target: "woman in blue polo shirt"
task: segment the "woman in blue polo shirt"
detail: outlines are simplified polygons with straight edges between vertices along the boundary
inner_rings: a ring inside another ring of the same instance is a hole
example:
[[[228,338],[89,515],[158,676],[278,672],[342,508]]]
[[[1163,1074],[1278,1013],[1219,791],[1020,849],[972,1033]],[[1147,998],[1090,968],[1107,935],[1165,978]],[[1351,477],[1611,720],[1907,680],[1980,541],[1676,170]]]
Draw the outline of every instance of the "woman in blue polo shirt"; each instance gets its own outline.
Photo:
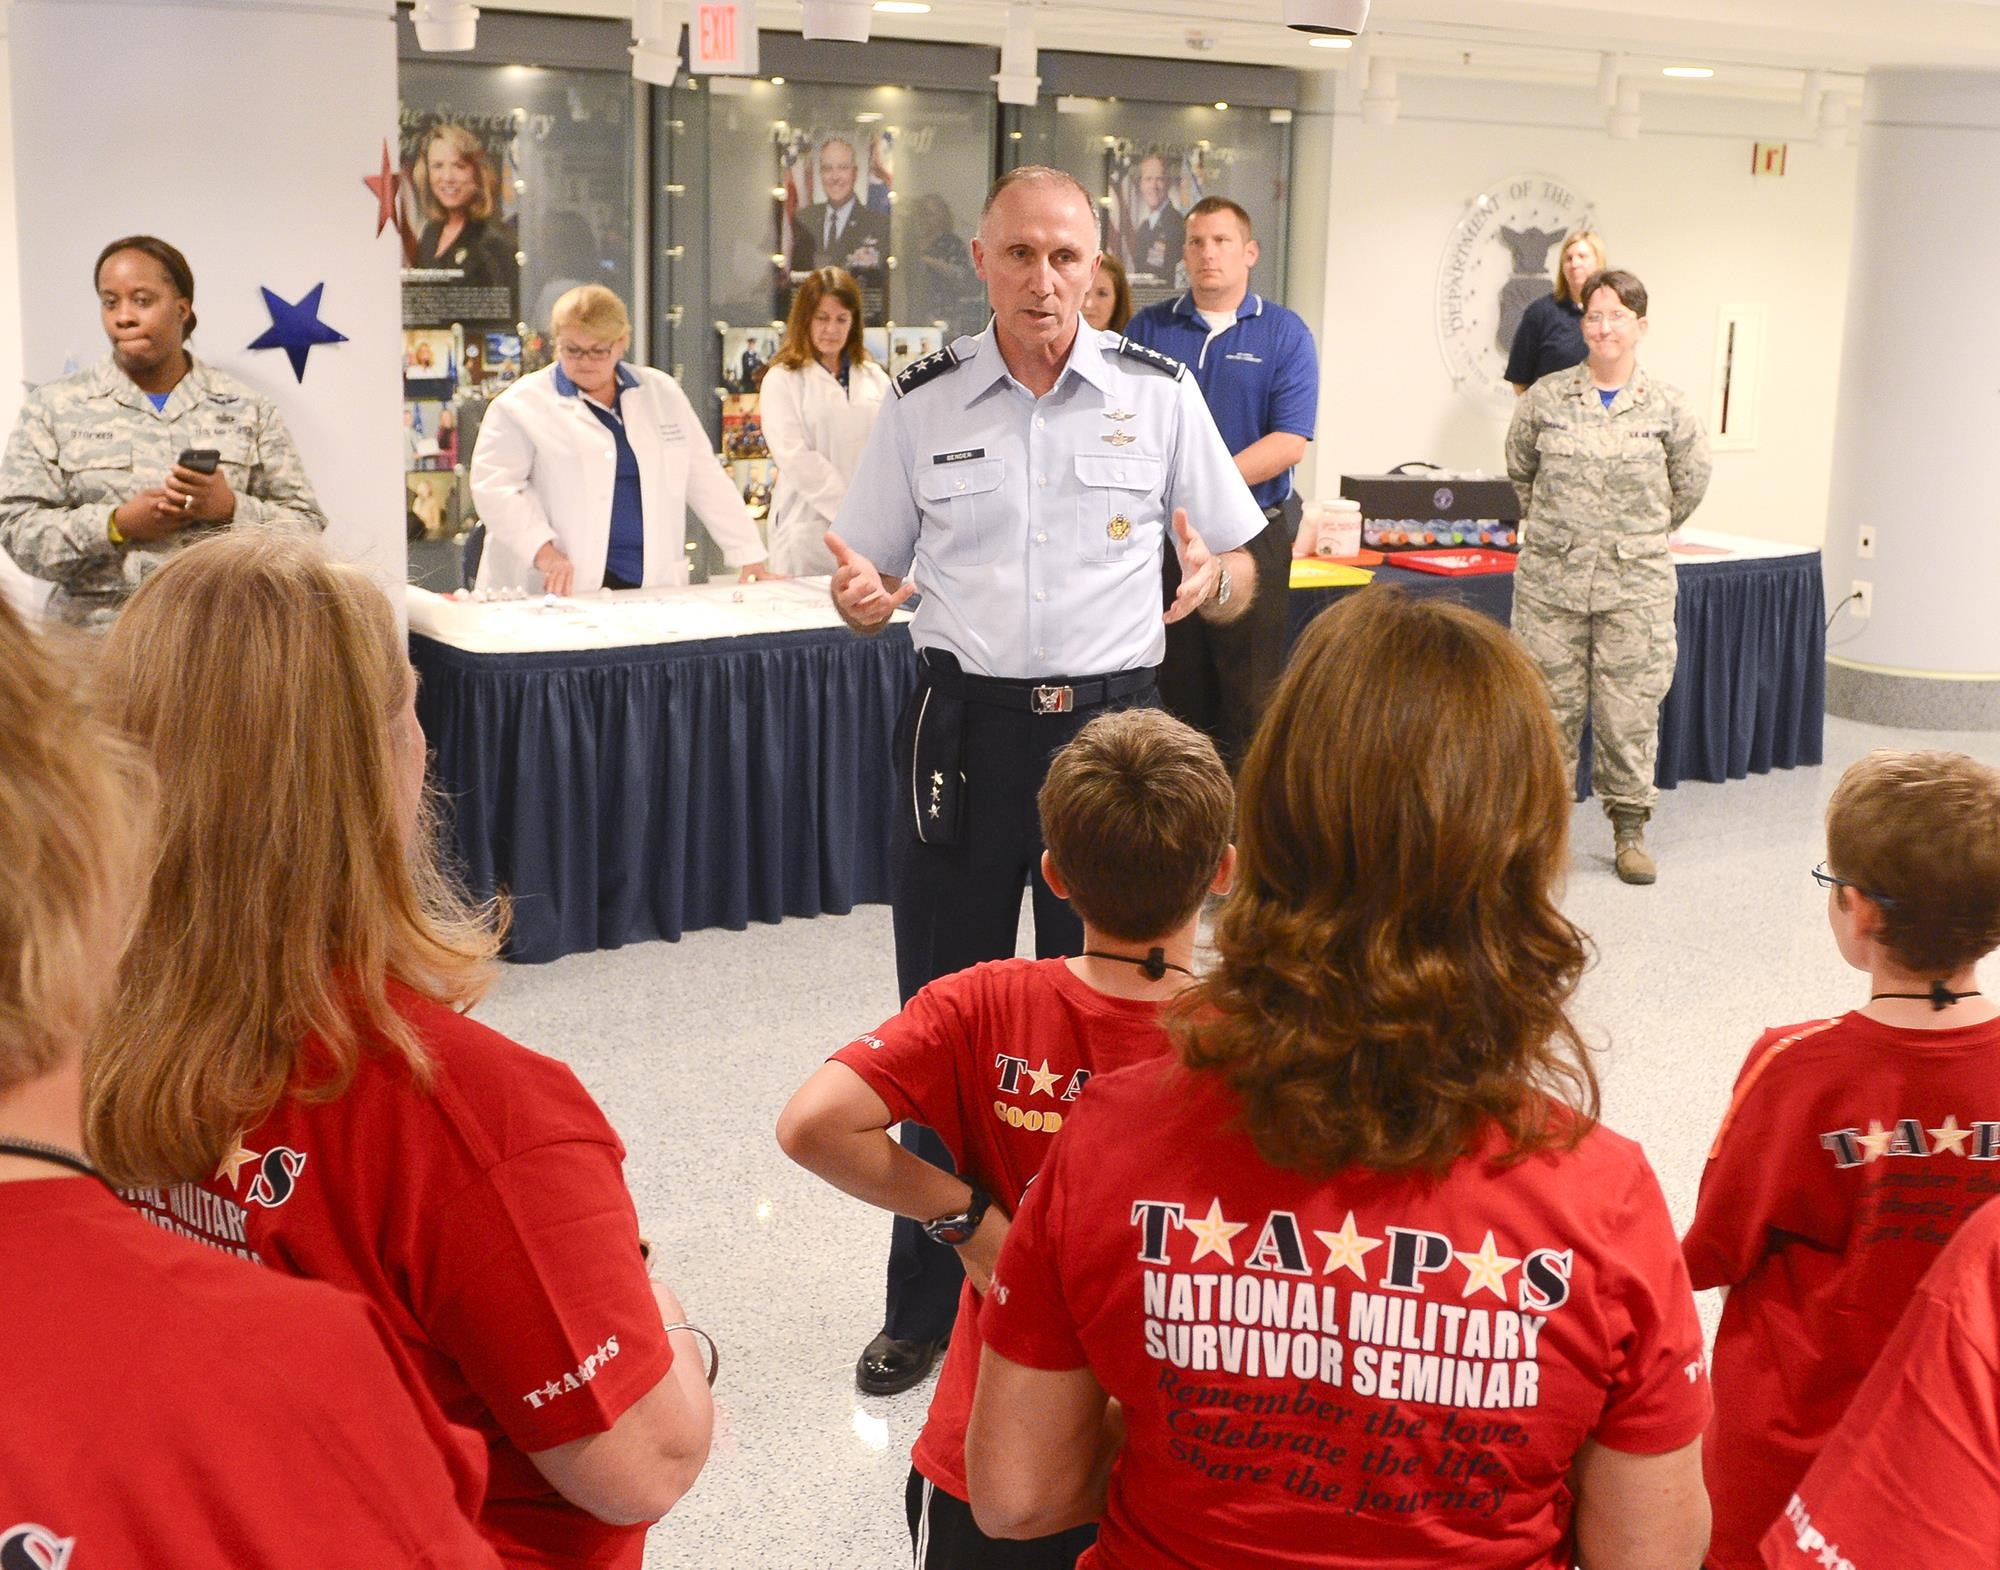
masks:
[[[692,509],[744,580],[769,575],[765,546],[739,493],[716,457],[690,403],[674,379],[660,370],[624,363],[631,325],[622,301],[602,285],[583,285],[564,294],[554,307],[551,328],[557,363],[518,382],[493,401],[482,422],[470,472],[474,502],[489,534],[477,577],[481,586],[541,587],[554,594],[686,583],[685,514]]]
[[[1602,238],[1593,231],[1579,229],[1564,240],[1553,292],[1530,303],[1516,330],[1504,376],[1519,396],[1544,376],[1578,365],[1588,356],[1581,326],[1582,308],[1580,292],[1586,280],[1609,266]]]

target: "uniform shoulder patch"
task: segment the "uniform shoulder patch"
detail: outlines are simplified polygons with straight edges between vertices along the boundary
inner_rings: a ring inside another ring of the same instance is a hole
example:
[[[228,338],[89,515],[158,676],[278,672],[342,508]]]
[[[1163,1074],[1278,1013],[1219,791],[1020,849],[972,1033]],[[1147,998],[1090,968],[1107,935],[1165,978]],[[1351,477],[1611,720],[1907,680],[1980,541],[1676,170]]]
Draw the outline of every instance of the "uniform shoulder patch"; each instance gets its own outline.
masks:
[[[1169,355],[1133,341],[1129,338],[1121,337],[1117,347],[1120,355],[1151,367],[1178,379],[1186,374],[1185,364]]]
[[[956,368],[961,362],[954,346],[947,346],[934,353],[920,358],[907,366],[892,379],[898,397],[905,396],[916,389]]]

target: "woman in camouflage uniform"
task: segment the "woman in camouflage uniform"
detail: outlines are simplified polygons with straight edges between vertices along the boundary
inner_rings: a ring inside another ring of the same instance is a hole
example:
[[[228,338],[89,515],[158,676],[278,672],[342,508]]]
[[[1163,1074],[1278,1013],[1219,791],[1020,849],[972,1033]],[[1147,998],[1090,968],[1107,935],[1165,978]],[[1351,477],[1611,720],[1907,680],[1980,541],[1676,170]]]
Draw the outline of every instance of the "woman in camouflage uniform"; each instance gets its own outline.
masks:
[[[1586,710],[1594,731],[1593,785],[1614,825],[1616,871],[1626,883],[1651,884],[1657,869],[1644,844],[1644,827],[1654,807],[1659,705],[1671,684],[1676,656],[1676,574],[1667,539],[1697,508],[1710,478],[1706,437],[1686,395],[1638,368],[1636,351],[1648,328],[1646,289],[1631,273],[1613,269],[1596,275],[1584,285],[1586,362],[1542,378],[1520,399],[1506,439],[1507,467],[1521,495],[1525,528],[1515,583],[1513,628],[1547,679],[1573,777]]]
[[[54,583],[49,612],[73,625],[107,625],[145,576],[186,545],[221,527],[257,527],[316,534],[326,526],[292,439],[273,404],[186,351],[185,342],[195,327],[192,272],[178,249],[150,235],[116,240],[100,254],[93,276],[111,354],[86,370],[38,387],[27,399],[0,464],[0,544],[26,574]],[[184,466],[178,456],[193,449],[217,454],[212,470]]]

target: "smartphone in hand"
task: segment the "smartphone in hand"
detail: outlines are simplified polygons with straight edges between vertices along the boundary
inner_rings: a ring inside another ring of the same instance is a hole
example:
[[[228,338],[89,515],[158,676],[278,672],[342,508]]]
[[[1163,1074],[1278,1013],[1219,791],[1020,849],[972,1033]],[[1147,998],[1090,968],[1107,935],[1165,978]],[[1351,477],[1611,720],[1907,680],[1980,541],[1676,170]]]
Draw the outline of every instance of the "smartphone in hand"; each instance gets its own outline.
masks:
[[[220,453],[217,449],[191,449],[182,450],[177,460],[179,466],[204,475],[215,473],[219,465]]]

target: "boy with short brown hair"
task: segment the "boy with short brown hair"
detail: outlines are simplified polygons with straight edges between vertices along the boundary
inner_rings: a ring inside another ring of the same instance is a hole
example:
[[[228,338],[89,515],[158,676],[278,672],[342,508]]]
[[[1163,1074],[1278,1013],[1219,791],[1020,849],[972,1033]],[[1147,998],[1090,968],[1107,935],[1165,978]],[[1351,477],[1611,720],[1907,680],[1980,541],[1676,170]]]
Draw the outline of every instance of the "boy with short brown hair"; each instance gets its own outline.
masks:
[[[1756,1570],[1759,1545],[1852,1399],[1927,1269],[1967,1216],[2000,1186],[2000,1009],[1979,992],[1974,967],[2000,943],[2000,772],[1956,753],[1875,752],[1845,773],[1828,805],[1828,860],[1813,874],[1829,890],[1828,919],[1843,959],[1871,977],[1868,1005],[1841,1017],[1767,1031],[1748,1056],[1703,1176],[1696,1217],[1682,1245],[1694,1286],[1729,1288],[1712,1357],[1717,1411],[1703,1445],[1714,1515],[1710,1570]]]
[[[1025,1542],[1000,1542],[977,1531],[967,1501],[963,1444],[979,1362],[978,1307],[1011,1216],[1089,1078],[1168,1051],[1162,1009],[1190,981],[1197,924],[1205,895],[1226,889],[1234,866],[1232,783],[1210,741],[1158,710],[1127,710],[1098,717],[1053,759],[1038,799],[1044,832],[1043,876],[1083,920],[1085,952],[1076,958],[990,962],[933,982],[892,1019],[844,1047],[801,1088],[780,1117],[777,1137],[791,1157],[849,1194],[924,1223],[931,1236],[958,1249],[968,1276],[939,1387],[914,1451],[906,1501],[918,1570],[1067,1570],[1095,1535],[1092,1527]],[[906,1118],[937,1130],[962,1176],[933,1167],[902,1150],[887,1131]]]

